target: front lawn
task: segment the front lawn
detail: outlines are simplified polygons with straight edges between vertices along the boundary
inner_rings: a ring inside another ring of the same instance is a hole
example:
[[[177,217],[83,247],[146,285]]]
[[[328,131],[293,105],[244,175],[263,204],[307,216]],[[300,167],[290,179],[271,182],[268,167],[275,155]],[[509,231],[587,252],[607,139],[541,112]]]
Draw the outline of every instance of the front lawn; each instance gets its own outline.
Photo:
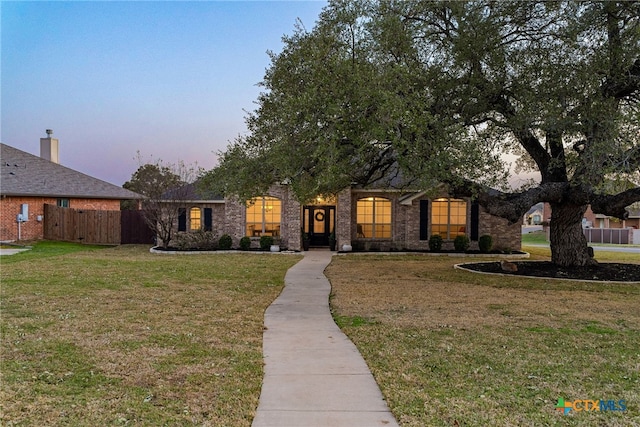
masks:
[[[103,248],[61,243],[40,242],[31,251],[2,258],[1,279],[1,353],[0,424],[33,426],[168,425],[205,425],[250,426],[257,405],[263,376],[262,339],[264,311],[282,290],[284,273],[299,257],[264,254],[154,255],[143,245]]]
[[[528,233],[522,233],[522,245],[541,244],[548,245],[549,241],[547,240],[547,236],[545,231],[536,231]]]
[[[375,376],[392,411],[402,426],[561,426],[628,426],[640,424],[640,284],[599,284],[481,275],[452,269],[454,264],[470,260],[413,256],[351,256],[336,257],[326,272],[332,284],[331,304],[335,319],[360,350]],[[575,411],[565,416],[554,408],[561,397],[566,401],[585,400],[625,400],[626,411],[587,412]],[[601,261],[640,262],[638,254],[624,254],[625,260],[619,260],[620,254],[597,253]],[[535,248],[533,259],[548,259],[548,248]]]
[[[280,293],[285,272],[300,256],[263,254],[155,255],[140,245],[109,248],[43,243],[31,251],[1,258],[1,344],[0,425],[199,425],[250,426],[258,401],[262,379],[262,335],[264,310]],[[363,353],[401,426],[526,425],[617,426],[640,425],[640,285],[580,283],[480,275],[452,269],[452,264],[470,259],[409,256],[350,255],[335,257],[326,272],[333,285],[331,304],[336,320]],[[566,417],[554,409],[558,399],[625,400],[626,412],[574,412]],[[640,262],[639,255],[597,252],[600,261]],[[528,248],[534,259],[548,259],[548,248]]]

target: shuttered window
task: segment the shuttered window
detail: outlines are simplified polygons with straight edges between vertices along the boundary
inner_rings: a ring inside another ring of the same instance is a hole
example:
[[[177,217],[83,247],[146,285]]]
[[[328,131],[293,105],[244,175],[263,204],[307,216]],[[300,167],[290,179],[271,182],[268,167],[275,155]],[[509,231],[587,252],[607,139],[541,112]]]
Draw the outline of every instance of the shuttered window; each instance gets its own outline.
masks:
[[[201,209],[197,207],[192,207],[189,212],[189,229],[192,231],[200,230],[202,225],[201,220]]]

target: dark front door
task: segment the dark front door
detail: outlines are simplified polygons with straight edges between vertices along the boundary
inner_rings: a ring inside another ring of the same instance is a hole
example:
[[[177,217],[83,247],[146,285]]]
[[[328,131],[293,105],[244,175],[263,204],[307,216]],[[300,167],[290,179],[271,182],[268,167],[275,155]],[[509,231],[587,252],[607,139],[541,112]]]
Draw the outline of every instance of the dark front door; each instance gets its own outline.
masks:
[[[334,229],[335,215],[335,206],[305,206],[303,211],[304,219],[304,232],[309,234],[310,239],[310,246],[329,246],[329,236]]]

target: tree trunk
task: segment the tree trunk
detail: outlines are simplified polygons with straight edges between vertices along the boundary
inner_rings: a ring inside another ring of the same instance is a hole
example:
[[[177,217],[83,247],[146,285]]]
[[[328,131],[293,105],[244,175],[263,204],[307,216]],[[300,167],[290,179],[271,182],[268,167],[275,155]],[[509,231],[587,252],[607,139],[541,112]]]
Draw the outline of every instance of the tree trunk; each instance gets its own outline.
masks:
[[[563,203],[551,203],[550,240],[550,244],[552,256],[552,262],[558,265],[566,267],[575,267],[591,265],[597,262],[590,255],[588,249],[587,242],[582,229],[582,219],[588,205],[575,205]]]

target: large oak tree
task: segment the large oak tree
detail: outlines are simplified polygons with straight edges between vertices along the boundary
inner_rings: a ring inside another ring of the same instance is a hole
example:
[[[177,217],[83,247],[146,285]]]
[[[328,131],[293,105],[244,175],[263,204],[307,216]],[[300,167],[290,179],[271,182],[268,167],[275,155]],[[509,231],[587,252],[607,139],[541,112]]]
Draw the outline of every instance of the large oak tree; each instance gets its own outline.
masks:
[[[626,215],[625,207],[640,200],[639,176],[640,162],[640,6],[638,2],[431,1],[409,0],[372,2],[358,1],[331,1],[311,31],[298,24],[294,35],[285,38],[283,51],[272,55],[272,63],[265,76],[257,110],[246,117],[250,133],[232,143],[221,155],[221,165],[209,174],[209,183],[218,184],[221,190],[247,198],[263,191],[274,182],[288,181],[301,201],[323,193],[334,193],[354,183],[362,185],[401,182],[412,188],[428,188],[439,182],[447,184],[452,195],[475,197],[489,212],[515,222],[536,202],[549,202],[552,208],[550,237],[553,262],[564,266],[592,264],[580,223],[588,204],[594,212],[622,218]],[[506,155],[517,156],[517,167],[538,171],[540,179],[525,188],[514,190],[505,185],[513,168]]]

